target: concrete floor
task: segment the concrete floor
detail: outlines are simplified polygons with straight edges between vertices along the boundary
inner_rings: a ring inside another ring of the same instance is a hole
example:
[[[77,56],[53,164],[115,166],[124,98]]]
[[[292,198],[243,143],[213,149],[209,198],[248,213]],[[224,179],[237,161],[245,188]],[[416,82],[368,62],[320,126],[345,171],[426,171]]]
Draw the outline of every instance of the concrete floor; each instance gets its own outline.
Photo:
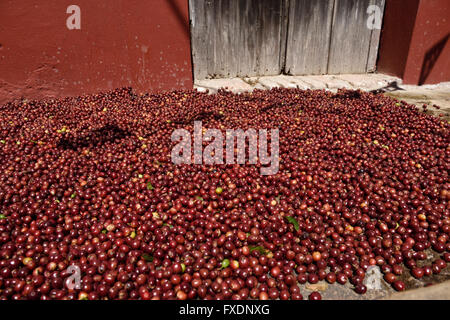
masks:
[[[241,93],[258,89],[264,90],[278,87],[308,89],[322,89],[335,92],[340,88],[378,92],[399,100],[415,105],[422,110],[422,105],[427,105],[427,113],[442,117],[450,122],[450,82],[433,85],[417,86],[403,85],[401,79],[383,74],[357,74],[353,75],[294,76],[282,75],[246,78],[214,79],[195,81],[194,87],[201,91],[217,92],[221,88],[237,93]],[[397,292],[382,279],[382,275],[378,276],[380,287],[373,289],[368,288],[366,294],[362,295],[355,293],[351,284],[341,285],[336,283],[332,285],[322,281],[314,285],[306,284],[300,286],[302,294],[306,300],[311,291],[319,291],[323,299],[340,300],[407,299],[417,300],[428,299],[441,299],[450,300],[450,265],[438,275],[434,275],[417,280],[410,275],[407,271],[399,278],[405,282],[407,290],[403,292]],[[439,110],[432,106],[440,106]]]
[[[384,95],[390,96],[399,100],[403,100],[410,104],[414,104],[422,109],[422,105],[427,105],[427,112],[436,116],[442,115],[443,118],[450,121],[450,86],[445,87],[442,85],[438,87],[426,89],[419,87],[408,87],[404,91],[400,90],[389,92],[385,92]],[[433,108],[433,104],[434,105],[440,106],[440,109]]]

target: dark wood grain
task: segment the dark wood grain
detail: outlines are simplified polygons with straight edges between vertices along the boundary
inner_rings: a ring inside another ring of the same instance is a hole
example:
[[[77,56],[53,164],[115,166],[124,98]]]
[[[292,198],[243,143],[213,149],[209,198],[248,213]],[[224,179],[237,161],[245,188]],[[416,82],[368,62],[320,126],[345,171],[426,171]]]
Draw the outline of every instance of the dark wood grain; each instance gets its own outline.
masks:
[[[323,74],[327,73],[327,68],[330,38],[330,32],[333,14],[333,6],[334,0],[319,0],[315,1],[305,0],[290,0],[290,9],[286,59],[286,65],[285,69],[286,73],[295,75],[314,74]]]
[[[239,0],[235,1],[221,0],[190,0],[192,49],[194,66],[194,79],[255,76],[260,75],[275,75],[281,73],[280,53],[284,54],[281,49],[283,19],[282,19],[285,0]]]
[[[330,52],[328,70],[328,74],[355,73],[365,73],[367,69],[367,63],[372,35],[372,30],[367,27],[367,20],[368,18],[367,9],[369,5],[373,4],[373,0],[335,0],[331,38]]]

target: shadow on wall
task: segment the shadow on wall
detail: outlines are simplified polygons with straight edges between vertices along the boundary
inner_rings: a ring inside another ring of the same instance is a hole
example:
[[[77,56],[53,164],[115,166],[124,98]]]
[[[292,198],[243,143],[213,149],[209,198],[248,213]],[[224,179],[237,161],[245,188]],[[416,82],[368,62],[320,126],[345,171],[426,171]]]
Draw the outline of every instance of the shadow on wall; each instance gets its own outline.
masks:
[[[431,72],[432,71],[434,66],[439,58],[442,52],[445,47],[447,42],[450,37],[450,33],[449,33],[441,40],[435,45],[426,52],[422,66],[419,81],[419,85],[423,85]]]
[[[189,39],[190,37],[190,35],[189,18],[187,19],[186,20],[183,13],[177,5],[175,0],[169,0],[167,1],[175,15],[179,24],[181,25],[187,38]]]

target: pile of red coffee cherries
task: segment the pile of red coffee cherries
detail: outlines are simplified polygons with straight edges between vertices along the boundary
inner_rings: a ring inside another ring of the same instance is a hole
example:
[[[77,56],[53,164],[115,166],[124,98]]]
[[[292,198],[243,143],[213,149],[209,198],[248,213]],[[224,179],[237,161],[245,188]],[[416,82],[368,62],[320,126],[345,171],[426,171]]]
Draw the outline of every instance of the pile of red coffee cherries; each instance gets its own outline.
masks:
[[[213,95],[192,91],[137,95],[129,87],[105,93],[71,98],[10,103],[0,107],[0,299],[303,299],[299,285],[323,281],[353,284],[356,293],[366,293],[365,274],[370,266],[378,266],[384,274],[384,279],[397,290],[406,289],[400,275],[408,270],[416,279],[440,273],[450,260],[450,138],[449,123],[421,112],[414,107],[381,95],[352,91],[329,92],[293,89],[275,89],[237,95],[223,90]],[[201,121],[204,129],[279,129],[279,171],[273,175],[260,175],[261,164],[175,164],[171,162],[172,133],[176,128],[193,132],[194,121]],[[320,293],[314,292],[308,298],[321,299]]]

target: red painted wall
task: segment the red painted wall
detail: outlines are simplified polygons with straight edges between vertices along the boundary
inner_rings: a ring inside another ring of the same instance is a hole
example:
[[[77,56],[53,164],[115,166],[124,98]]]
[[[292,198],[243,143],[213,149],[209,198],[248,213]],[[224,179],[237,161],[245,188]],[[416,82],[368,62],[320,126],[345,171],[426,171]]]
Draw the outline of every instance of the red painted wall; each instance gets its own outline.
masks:
[[[379,57],[377,65],[377,70],[383,73],[387,73],[398,77],[403,78],[405,68],[408,55],[419,3],[421,0],[387,0],[386,2],[379,48]]]
[[[28,99],[86,94],[130,85],[139,92],[192,88],[192,74],[187,0],[45,0],[1,0],[0,5],[0,103],[23,97]],[[77,4],[81,10],[81,30],[69,30],[66,25],[66,19],[71,15],[66,13],[67,6]]]
[[[407,84],[429,84],[450,81],[450,0],[387,0],[380,44],[379,58],[377,68],[379,72],[391,74],[400,77]]]
[[[404,82],[413,84],[436,83],[450,81],[450,0],[421,0],[418,11],[414,30],[411,41],[410,50],[404,75]]]

